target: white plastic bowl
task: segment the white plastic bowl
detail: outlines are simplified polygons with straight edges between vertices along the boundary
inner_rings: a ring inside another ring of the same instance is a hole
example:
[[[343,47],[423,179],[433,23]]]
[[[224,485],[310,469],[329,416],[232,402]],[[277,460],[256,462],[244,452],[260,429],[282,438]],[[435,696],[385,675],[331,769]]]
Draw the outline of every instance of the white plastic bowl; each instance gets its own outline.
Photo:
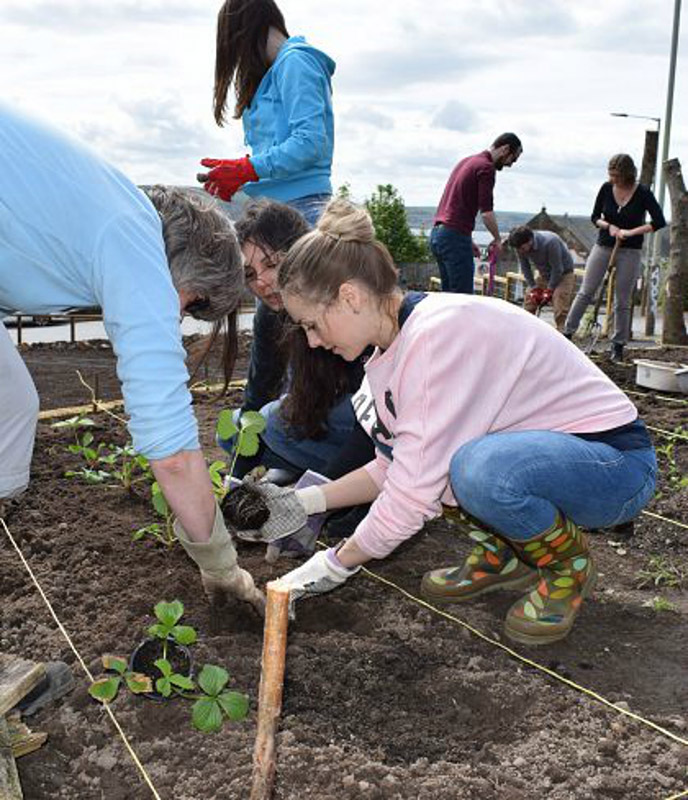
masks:
[[[680,392],[683,390],[679,386],[679,382],[676,373],[682,371],[682,365],[677,363],[667,362],[662,362],[640,359],[634,361],[637,369],[636,374],[636,381],[637,385],[661,391],[672,392]]]
[[[675,375],[677,380],[679,391],[685,394],[688,394],[688,367],[684,367],[681,369],[676,371]]]

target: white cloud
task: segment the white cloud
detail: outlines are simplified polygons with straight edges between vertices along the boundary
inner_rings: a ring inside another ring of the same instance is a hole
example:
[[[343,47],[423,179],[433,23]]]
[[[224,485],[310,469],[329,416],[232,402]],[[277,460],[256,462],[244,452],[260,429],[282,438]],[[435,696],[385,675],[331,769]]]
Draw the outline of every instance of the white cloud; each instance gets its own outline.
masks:
[[[483,149],[501,132],[512,129],[523,138],[524,155],[515,167],[498,175],[496,206],[507,210],[537,211],[544,203],[552,212],[588,213],[612,152],[627,151],[640,163],[646,121],[610,117],[612,110],[663,117],[673,3],[639,4],[626,0],[579,0],[574,4],[560,0],[433,0],[398,0],[392,6],[355,0],[323,6],[322,0],[278,0],[291,34],[302,34],[338,61],[333,83],[337,132],[333,175],[335,186],[348,180],[356,197],[368,196],[378,183],[393,183],[411,205],[436,205],[452,166],[462,157]],[[202,156],[232,157],[245,154],[241,124],[232,120],[221,130],[212,119],[215,25],[221,0],[3,0],[0,4],[0,96],[84,138],[138,182],[192,183]],[[671,155],[688,162],[688,25],[684,19],[679,45]]]
[[[435,115],[432,120],[432,126],[440,127],[455,131],[469,131],[475,128],[476,122],[476,115],[470,107],[459,101],[451,100],[444,104]]]

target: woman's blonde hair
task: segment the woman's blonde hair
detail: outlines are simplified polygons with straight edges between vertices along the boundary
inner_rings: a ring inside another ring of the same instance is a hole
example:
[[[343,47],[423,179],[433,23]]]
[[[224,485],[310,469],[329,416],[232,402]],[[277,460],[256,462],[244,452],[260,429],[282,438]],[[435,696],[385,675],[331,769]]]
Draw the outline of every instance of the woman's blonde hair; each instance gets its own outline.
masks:
[[[637,175],[637,169],[631,156],[627,154],[621,153],[611,157],[608,164],[608,171],[614,171],[618,173],[622,183],[626,186],[630,186],[635,183]]]
[[[290,249],[280,265],[278,280],[280,289],[286,293],[297,294],[314,303],[333,303],[338,297],[340,285],[348,281],[358,281],[383,303],[394,292],[398,284],[398,272],[386,247],[376,239],[372,219],[366,211],[342,199],[335,199],[328,204],[315,229],[298,240]]]

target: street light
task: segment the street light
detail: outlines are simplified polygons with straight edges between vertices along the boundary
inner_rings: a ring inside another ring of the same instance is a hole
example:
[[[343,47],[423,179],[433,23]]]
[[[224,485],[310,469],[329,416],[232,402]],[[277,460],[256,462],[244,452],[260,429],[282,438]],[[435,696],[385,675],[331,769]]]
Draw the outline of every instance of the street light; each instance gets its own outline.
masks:
[[[657,117],[648,116],[642,115],[631,114],[623,112],[611,112],[612,116],[628,118],[634,118],[650,120],[655,121],[657,124],[659,129],[661,118]]]

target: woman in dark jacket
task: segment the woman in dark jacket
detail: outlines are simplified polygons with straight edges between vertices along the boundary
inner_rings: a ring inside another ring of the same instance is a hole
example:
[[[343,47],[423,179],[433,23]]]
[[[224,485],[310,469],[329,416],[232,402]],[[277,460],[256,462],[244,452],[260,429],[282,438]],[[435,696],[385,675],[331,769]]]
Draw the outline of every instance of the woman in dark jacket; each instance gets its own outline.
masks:
[[[632,158],[626,154],[617,154],[610,159],[608,166],[609,181],[604,183],[598,193],[591,217],[592,221],[599,230],[598,239],[587,260],[583,282],[566,320],[564,333],[568,338],[572,338],[588,305],[592,302],[608,268],[613,246],[619,241],[616,262],[616,293],[614,311],[614,330],[611,356],[613,360],[622,361],[624,347],[629,337],[633,289],[640,275],[641,250],[644,234],[660,230],[666,223],[662,211],[650,189],[638,183],[636,179],[637,171]],[[652,222],[645,222],[648,213]]]

